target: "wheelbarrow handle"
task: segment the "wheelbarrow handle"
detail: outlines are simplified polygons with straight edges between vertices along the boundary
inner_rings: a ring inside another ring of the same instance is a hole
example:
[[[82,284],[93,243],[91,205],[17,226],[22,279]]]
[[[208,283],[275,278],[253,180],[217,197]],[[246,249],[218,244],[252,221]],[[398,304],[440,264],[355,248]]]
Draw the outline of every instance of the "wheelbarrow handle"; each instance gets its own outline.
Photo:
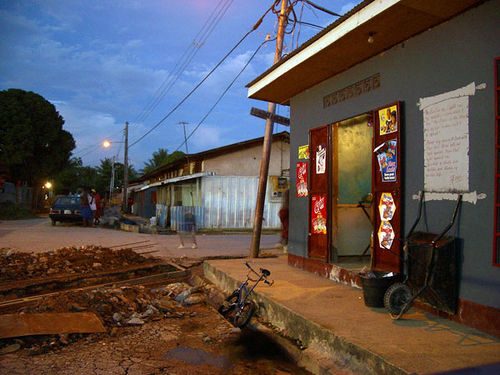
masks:
[[[433,247],[436,247],[436,245],[446,234],[452,227],[454,224],[460,207],[462,202],[463,195],[459,194],[458,196],[457,203],[455,207],[451,222],[446,227],[431,243]]]

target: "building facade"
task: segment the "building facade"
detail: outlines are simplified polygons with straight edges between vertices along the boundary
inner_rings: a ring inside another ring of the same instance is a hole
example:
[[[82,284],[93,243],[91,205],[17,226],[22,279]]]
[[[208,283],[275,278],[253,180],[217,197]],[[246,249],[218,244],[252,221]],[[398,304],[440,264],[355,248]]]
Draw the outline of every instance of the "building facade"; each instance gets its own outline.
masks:
[[[457,217],[447,235],[458,239],[458,310],[450,318],[500,335],[500,234],[499,158],[499,101],[500,1],[459,0],[450,2],[395,0],[365,1],[248,85],[251,98],[290,104],[291,110],[291,153],[289,263],[334,279],[339,278],[337,266],[346,257],[371,254],[369,261],[373,270],[403,272],[402,242],[418,217],[421,197],[424,203],[421,218],[416,229],[428,233],[439,233],[451,223],[456,208]]]
[[[147,218],[156,217],[159,226],[176,230],[180,219],[186,210],[194,210],[197,228],[208,230],[237,229],[251,229],[253,225],[263,138],[258,138],[209,150],[196,154],[189,154],[184,158],[161,167],[136,181],[130,190],[134,201],[131,209],[135,214]],[[278,215],[284,191],[288,188],[289,162],[289,132],[281,132],[273,135],[271,156],[264,214],[263,228],[272,229],[279,229],[281,225]]]

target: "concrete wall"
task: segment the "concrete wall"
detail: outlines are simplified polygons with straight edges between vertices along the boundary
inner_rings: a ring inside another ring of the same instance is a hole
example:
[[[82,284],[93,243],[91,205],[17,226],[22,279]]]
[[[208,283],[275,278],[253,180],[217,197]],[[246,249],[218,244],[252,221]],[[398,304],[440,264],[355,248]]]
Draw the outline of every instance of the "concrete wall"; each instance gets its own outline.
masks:
[[[260,167],[260,163],[262,156],[262,144],[254,147],[231,153],[227,155],[223,155],[213,158],[208,159],[203,162],[203,171],[210,172],[214,172],[218,175],[235,176],[258,176]],[[271,152],[271,158],[269,168],[269,175],[280,176],[283,169],[289,169],[290,163],[290,151],[289,144],[281,141],[277,142],[273,142]]]
[[[410,39],[371,59],[292,98],[291,103],[291,170],[295,170],[298,146],[308,144],[308,129],[358,115],[396,101],[403,101],[402,128],[404,179],[404,233],[408,230],[417,215],[418,202],[411,197],[424,186],[423,131],[423,115],[416,105],[419,98],[435,95],[462,87],[472,82],[487,84],[487,89],[478,91],[469,100],[469,190],[486,194],[486,199],[480,200],[476,204],[464,203],[460,214],[457,232],[451,233],[463,239],[463,262],[461,266],[461,278],[460,297],[473,302],[500,308],[500,268],[492,265],[492,242],[493,236],[495,132],[494,83],[494,58],[500,55],[500,23],[497,18],[500,13],[500,0],[491,0],[441,25]],[[296,198],[295,183],[295,173],[291,172],[290,228],[289,253],[307,257],[307,235],[308,231],[307,212],[308,198]],[[381,88],[323,109],[323,96],[350,85],[379,72],[381,76]],[[430,231],[441,231],[450,220],[455,201],[432,201],[427,204],[427,220]]]

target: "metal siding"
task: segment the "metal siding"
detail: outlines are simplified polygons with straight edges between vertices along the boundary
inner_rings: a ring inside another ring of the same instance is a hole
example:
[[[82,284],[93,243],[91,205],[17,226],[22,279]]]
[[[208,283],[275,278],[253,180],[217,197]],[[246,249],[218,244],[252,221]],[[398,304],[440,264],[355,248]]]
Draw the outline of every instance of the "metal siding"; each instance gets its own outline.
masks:
[[[202,178],[201,190],[202,192],[202,205],[204,208],[204,228],[211,229],[252,229],[253,223],[257,189],[258,185],[258,177],[234,176],[208,176]],[[269,228],[276,229],[281,227],[278,215],[278,212],[281,206],[281,202],[270,202],[266,199],[264,210],[264,217],[263,228]],[[270,196],[268,191],[266,198]],[[269,190],[270,184],[267,185]]]

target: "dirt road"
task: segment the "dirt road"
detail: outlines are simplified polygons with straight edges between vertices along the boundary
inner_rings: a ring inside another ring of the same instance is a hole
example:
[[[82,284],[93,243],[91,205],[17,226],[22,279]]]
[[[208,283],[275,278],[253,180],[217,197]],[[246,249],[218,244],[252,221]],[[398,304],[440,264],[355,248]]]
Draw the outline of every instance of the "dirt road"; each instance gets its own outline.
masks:
[[[179,257],[186,256],[190,257],[229,256],[248,256],[251,238],[251,233],[212,235],[197,235],[198,249],[193,249],[188,245],[183,249],[178,249],[180,239],[175,235],[141,234],[101,228],[87,228],[72,224],[60,224],[52,226],[48,217],[28,220],[6,221],[0,222],[0,248],[11,248],[18,251],[29,252],[43,252],[67,246],[99,245],[107,247],[142,242],[147,246],[147,251],[159,250],[153,255],[163,257]],[[279,234],[263,235],[261,239],[261,248],[273,248],[279,240]]]

